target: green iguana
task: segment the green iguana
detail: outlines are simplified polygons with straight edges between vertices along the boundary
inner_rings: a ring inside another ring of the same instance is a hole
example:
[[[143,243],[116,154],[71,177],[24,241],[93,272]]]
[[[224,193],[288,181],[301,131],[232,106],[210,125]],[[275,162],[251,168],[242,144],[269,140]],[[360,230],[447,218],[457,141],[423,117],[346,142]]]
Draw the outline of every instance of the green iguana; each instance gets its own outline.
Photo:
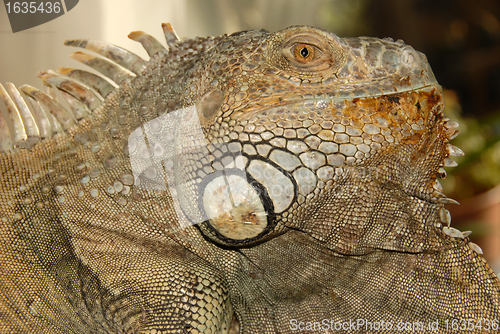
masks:
[[[449,226],[451,218],[443,204],[456,202],[442,194],[438,179],[447,175],[443,168],[457,165],[448,157],[464,154],[448,141],[457,135],[457,124],[444,117],[442,92],[424,55],[400,40],[369,38],[345,38],[311,27],[297,26],[273,33],[257,29],[221,36],[179,40],[169,24],[163,24],[167,47],[141,31],[128,36],[142,43],[151,58],[147,61],[115,45],[93,40],[68,40],[65,44],[91,50],[105,57],[76,52],[71,55],[107,77],[71,68],[39,73],[46,92],[28,86],[1,85],[0,94],[6,106],[0,117],[0,333],[370,333],[379,332],[492,333],[498,328],[500,283],[467,235]]]

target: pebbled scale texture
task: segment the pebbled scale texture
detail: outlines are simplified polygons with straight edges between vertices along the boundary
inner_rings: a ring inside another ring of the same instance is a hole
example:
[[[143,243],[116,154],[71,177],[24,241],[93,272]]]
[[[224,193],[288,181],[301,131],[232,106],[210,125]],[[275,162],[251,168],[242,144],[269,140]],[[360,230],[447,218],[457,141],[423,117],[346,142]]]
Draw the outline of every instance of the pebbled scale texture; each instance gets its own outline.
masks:
[[[93,40],[69,40],[65,44],[97,53],[75,52],[70,56],[100,72],[102,76],[69,67],[38,73],[45,91],[29,86],[0,85],[0,95],[5,105],[0,115],[0,333],[253,333],[334,332],[333,323],[390,322],[394,327],[385,333],[398,332],[397,323],[422,323],[412,332],[427,333],[429,323],[439,322],[434,333],[455,333],[452,322],[473,319],[469,333],[491,333],[500,319],[499,280],[479,254],[483,251],[468,239],[469,233],[450,227],[451,217],[444,204],[457,202],[444,196],[438,179],[447,176],[443,167],[457,166],[451,158],[464,153],[447,142],[457,135],[456,124],[443,116],[443,94],[423,54],[400,41],[362,37],[345,39],[312,27],[297,26],[273,33],[254,30],[221,36],[179,40],[170,24],[163,24],[167,45],[140,31],[128,36],[142,44],[151,58],[147,61],[115,45]],[[367,326],[343,326],[341,333],[373,333]]]

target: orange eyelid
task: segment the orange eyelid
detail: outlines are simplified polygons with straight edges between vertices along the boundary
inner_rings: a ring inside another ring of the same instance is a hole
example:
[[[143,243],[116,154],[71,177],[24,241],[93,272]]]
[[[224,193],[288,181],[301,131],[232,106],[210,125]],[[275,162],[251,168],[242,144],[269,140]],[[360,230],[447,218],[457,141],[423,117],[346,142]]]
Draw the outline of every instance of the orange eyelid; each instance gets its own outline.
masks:
[[[301,62],[306,62],[310,61],[314,59],[316,55],[316,51],[315,47],[309,44],[301,43],[293,45],[293,54],[296,60],[300,61]]]

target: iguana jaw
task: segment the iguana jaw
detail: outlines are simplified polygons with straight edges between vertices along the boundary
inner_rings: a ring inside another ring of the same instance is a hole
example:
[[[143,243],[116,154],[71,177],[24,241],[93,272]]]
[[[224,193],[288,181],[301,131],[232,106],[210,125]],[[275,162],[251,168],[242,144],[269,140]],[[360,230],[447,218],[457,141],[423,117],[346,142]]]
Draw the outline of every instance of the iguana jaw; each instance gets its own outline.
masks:
[[[264,102],[259,111],[232,114],[244,127],[242,132],[250,138],[260,138],[256,141],[248,140],[242,147],[245,169],[251,184],[258,185],[260,191],[266,193],[262,212],[267,210],[272,220],[263,232],[268,233],[271,227],[300,229],[323,241],[327,240],[336,223],[332,221],[337,213],[350,205],[354,208],[363,207],[364,203],[381,196],[380,201],[391,204],[391,215],[405,222],[397,201],[405,202],[407,206],[425,206],[426,213],[415,220],[411,214],[406,214],[410,225],[420,224],[425,220],[430,232],[436,234],[435,228],[440,224],[438,215],[444,196],[434,188],[436,178],[442,174],[441,169],[449,155],[448,138],[453,134],[442,114],[444,106],[440,86],[428,86],[418,90],[410,90],[395,94],[340,101],[333,99],[311,99],[279,101],[271,107]],[[262,241],[262,235],[246,239],[242,233],[241,243]],[[364,228],[359,215],[354,215],[348,219],[359,223],[359,228]],[[417,252],[436,244],[416,245],[412,249]],[[366,244],[359,251],[386,246]],[[322,216],[323,221],[311,222],[311,217]],[[322,230],[314,231],[325,222],[330,222]],[[340,252],[350,253],[353,249],[336,249]],[[395,244],[387,249],[404,249]],[[283,192],[274,192],[275,187],[281,188]],[[202,195],[205,207],[209,201]],[[261,148],[270,146],[266,154]],[[303,203],[308,203],[307,209],[302,209]],[[209,182],[200,181],[201,187]],[[294,127],[299,121],[302,127]]]
[[[443,176],[443,169],[450,154],[457,150],[449,145],[448,140],[456,132],[443,116],[444,105],[439,87],[430,86],[417,91],[411,91],[374,98],[354,99],[341,104],[331,102],[322,111],[317,105],[305,107],[309,112],[316,112],[317,117],[328,119],[334,123],[330,130],[322,128],[314,136],[322,139],[314,150],[321,152],[327,157],[327,163],[336,164],[316,169],[317,185],[321,188],[307,191],[299,188],[299,198],[309,205],[303,211],[300,204],[289,211],[293,214],[285,215],[285,225],[293,229],[298,229],[323,242],[330,248],[341,254],[362,254],[378,249],[418,252],[439,247],[444,236],[440,229],[449,223],[448,215],[442,204],[448,200],[442,193],[435,189],[436,179]],[[334,153],[325,151],[326,143],[332,143],[338,150]],[[289,105],[280,108],[291,113],[297,105]],[[386,229],[389,219],[395,219],[393,229]],[[331,169],[328,179],[322,170]],[[310,168],[311,162],[304,159],[304,164]],[[327,131],[333,132],[330,138],[326,138]],[[369,150],[363,153],[363,144]],[[341,127],[334,124],[346,124]]]

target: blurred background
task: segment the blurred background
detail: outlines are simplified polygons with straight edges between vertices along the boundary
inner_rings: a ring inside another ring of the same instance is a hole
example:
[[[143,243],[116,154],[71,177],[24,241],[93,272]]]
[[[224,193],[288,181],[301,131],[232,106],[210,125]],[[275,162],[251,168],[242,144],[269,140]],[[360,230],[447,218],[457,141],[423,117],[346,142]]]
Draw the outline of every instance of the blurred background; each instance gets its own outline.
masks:
[[[466,155],[457,159],[458,167],[448,169],[448,178],[442,181],[445,194],[460,201],[462,205],[448,207],[452,214],[452,226],[464,230],[472,230],[471,239],[483,248],[485,257],[496,272],[500,270],[500,1],[496,0],[404,0],[217,0],[81,0],[75,8],[61,17],[40,26],[13,34],[4,7],[0,8],[0,82],[12,82],[18,85],[27,84],[42,87],[34,75],[38,71],[61,66],[83,67],[66,56],[76,50],[63,46],[62,40],[72,38],[90,38],[108,41],[126,48],[147,59],[147,55],[140,45],[126,37],[130,31],[144,30],[163,42],[161,22],[170,22],[181,37],[216,35],[249,29],[264,29],[275,31],[291,25],[305,24],[331,31],[342,37],[362,35],[400,39],[426,54],[438,80],[444,88],[447,107],[445,111],[448,117],[459,123],[461,134],[452,142],[463,149]]]

